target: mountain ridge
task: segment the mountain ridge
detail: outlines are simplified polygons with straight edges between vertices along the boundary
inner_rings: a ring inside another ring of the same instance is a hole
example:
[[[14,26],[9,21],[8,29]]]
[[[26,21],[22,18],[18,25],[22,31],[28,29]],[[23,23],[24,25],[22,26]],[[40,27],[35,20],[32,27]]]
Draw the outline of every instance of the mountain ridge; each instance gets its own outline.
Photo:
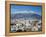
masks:
[[[34,19],[38,19],[38,20],[42,18],[43,17],[37,14],[31,13],[19,13],[17,14],[11,14],[11,18],[14,19],[24,18],[27,19],[31,18]]]

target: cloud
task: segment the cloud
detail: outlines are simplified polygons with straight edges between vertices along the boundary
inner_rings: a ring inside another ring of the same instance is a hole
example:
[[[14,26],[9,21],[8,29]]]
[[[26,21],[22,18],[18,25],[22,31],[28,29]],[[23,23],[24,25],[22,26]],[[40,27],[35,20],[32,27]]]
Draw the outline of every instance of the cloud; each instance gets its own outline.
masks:
[[[41,15],[40,13],[42,12],[39,13],[31,10],[24,10],[18,11],[20,10],[15,10],[15,11],[10,14],[12,14],[23,13],[31,13]]]
[[[21,11],[16,10],[13,12],[11,13],[35,13],[35,12],[31,10],[27,10]]]

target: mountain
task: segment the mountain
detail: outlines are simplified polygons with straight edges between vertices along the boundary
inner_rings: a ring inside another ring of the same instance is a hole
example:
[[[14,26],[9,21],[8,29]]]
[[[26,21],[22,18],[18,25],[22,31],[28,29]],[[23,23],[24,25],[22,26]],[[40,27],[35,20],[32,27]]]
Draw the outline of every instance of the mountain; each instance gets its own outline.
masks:
[[[37,14],[31,13],[18,13],[16,14],[11,14],[11,19],[18,19],[22,18],[27,19],[31,18],[34,19],[38,19],[38,20],[42,18],[43,17]]]

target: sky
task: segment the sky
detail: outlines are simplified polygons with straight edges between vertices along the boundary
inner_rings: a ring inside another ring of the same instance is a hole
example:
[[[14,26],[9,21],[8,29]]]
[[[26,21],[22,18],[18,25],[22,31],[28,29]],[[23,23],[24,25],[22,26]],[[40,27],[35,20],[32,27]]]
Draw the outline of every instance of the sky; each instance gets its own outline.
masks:
[[[24,5],[26,6],[22,5],[14,5],[16,4],[13,5],[12,3],[11,8],[11,14],[22,13],[35,13],[41,15],[42,10],[42,6],[35,6],[29,5],[31,6],[27,5],[29,6]]]

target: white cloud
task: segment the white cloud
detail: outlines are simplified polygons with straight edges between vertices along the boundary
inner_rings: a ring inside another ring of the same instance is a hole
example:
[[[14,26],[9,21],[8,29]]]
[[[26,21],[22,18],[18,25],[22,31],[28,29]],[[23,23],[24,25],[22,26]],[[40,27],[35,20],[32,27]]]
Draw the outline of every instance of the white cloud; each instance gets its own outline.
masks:
[[[16,10],[15,12],[12,12],[12,14],[21,13],[32,13],[36,14],[41,15],[40,13],[41,13],[40,11],[39,13],[31,10],[26,10],[20,11]]]
[[[26,10],[22,11],[15,10],[17,11],[11,13],[34,13],[36,12],[29,10],[31,11]]]

